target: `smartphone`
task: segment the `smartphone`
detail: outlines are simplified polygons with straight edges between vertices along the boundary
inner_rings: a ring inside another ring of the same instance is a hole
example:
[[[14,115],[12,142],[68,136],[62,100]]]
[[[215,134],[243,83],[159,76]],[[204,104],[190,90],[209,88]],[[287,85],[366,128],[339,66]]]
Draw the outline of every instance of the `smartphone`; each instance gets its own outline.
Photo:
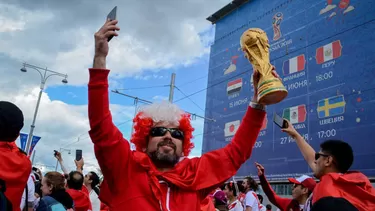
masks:
[[[54,154],[55,158],[58,152],[57,150],[54,150]]]
[[[77,149],[76,152],[76,156],[75,160],[78,161],[82,159],[82,150]]]
[[[116,20],[117,10],[117,6],[115,6],[107,16],[107,19],[111,20],[109,21]],[[108,42],[114,37],[112,36],[111,36],[108,38]]]
[[[286,120],[285,120],[281,117],[275,113],[274,116],[273,120],[275,124],[279,126],[281,128],[287,128],[288,126],[288,124]]]

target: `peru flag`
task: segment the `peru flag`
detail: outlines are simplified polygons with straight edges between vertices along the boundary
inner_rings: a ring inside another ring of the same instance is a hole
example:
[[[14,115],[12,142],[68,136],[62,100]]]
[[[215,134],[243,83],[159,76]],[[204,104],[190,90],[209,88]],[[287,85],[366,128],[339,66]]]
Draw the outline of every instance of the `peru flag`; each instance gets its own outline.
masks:
[[[320,47],[316,49],[316,58],[317,64],[321,64],[328,61],[335,59],[341,56],[342,52],[342,46],[340,40],[336,40],[338,41],[335,41],[326,45]]]
[[[232,136],[234,136],[238,129],[240,124],[240,120],[236,120],[236,121],[229,122],[225,124],[224,133],[225,137]]]
[[[306,55],[302,54],[298,56],[297,56],[286,61],[284,61],[283,66],[283,73],[284,75],[288,75],[294,73],[302,71],[305,69],[305,56]]]
[[[283,114],[283,118],[288,119],[292,124],[301,123],[306,121],[306,105],[302,104],[304,105],[300,105],[292,107],[285,109],[284,108]]]

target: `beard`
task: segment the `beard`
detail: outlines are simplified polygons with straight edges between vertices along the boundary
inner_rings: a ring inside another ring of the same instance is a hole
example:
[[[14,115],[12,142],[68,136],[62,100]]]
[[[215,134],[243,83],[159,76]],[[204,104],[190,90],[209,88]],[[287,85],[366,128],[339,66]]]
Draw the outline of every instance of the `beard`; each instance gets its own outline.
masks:
[[[180,157],[176,154],[176,146],[169,138],[158,143],[156,151],[151,152],[147,152],[148,156],[150,157],[153,162],[155,166],[161,168],[172,167],[178,163]],[[162,151],[159,149],[163,146],[167,146],[166,145],[172,148],[172,154],[169,150],[168,152]]]

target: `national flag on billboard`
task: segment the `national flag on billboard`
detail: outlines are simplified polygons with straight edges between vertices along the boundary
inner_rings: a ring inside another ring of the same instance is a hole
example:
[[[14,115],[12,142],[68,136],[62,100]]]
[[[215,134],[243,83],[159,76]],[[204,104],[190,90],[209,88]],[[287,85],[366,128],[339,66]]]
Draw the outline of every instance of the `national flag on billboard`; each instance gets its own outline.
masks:
[[[283,112],[283,118],[288,119],[292,124],[301,123],[306,121],[306,114],[307,114],[306,110],[306,106],[303,104],[301,105],[300,105],[284,109]]]
[[[227,87],[227,94],[230,95],[232,94],[240,91],[242,87],[242,78],[241,78],[228,82]]]
[[[20,146],[21,146],[20,148],[24,151],[26,151],[26,145],[28,137],[28,134],[22,133],[20,133]]]
[[[236,120],[236,121],[229,122],[225,124],[224,133],[225,137],[234,136],[239,127],[240,123],[240,120]]]
[[[319,102],[318,100],[318,105],[317,110],[319,119],[320,118],[325,118],[327,117],[339,115],[345,113],[345,107],[346,103],[343,95],[340,95],[336,96],[320,100]]]
[[[320,47],[316,49],[316,58],[317,64],[321,64],[328,61],[335,59],[341,56],[342,46],[340,40],[336,40],[338,41],[335,41],[326,45]]]
[[[283,66],[283,73],[284,75],[288,75],[294,73],[302,71],[305,69],[305,58],[304,54],[302,54],[300,55],[295,57],[288,60],[284,61]]]

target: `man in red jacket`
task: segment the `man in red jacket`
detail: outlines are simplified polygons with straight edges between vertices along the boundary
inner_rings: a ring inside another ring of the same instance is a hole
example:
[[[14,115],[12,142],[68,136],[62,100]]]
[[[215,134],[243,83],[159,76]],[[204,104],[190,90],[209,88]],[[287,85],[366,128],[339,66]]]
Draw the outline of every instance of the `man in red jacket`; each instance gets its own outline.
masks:
[[[356,171],[349,171],[350,168],[354,160],[353,150],[349,144],[340,140],[328,140],[320,144],[320,151],[316,152],[295,129],[292,124],[288,121],[288,128],[282,130],[287,133],[293,138],[294,138],[303,156],[313,171],[316,178],[320,179],[320,181],[315,188],[312,195],[305,205],[305,210],[318,211],[328,211],[335,207],[335,210],[353,210],[353,205],[359,211],[375,210],[375,190],[366,176],[360,172]]]
[[[86,192],[82,190],[84,179],[83,175],[81,172],[77,171],[73,171],[69,173],[69,176],[67,180],[67,185],[68,189],[66,191],[72,198],[74,202],[74,205],[75,211],[92,211],[92,207],[90,199],[87,193],[87,189],[86,188]]]
[[[304,206],[311,193],[312,193],[316,185],[316,183],[314,179],[306,175],[303,175],[297,178],[289,178],[288,180],[293,183],[292,192],[292,198],[282,198],[276,194],[267,180],[264,173],[264,168],[260,163],[255,163],[258,170],[258,176],[260,180],[260,183],[264,192],[271,203],[273,204],[281,210],[290,211],[299,211],[304,210]]]
[[[176,211],[200,211],[201,203],[211,191],[234,175],[243,163],[249,158],[266,114],[264,106],[258,104],[256,95],[250,105],[232,141],[225,147],[205,154],[198,158],[190,159],[186,157],[194,146],[191,141],[193,129],[190,123],[190,115],[179,109],[176,105],[168,103],[155,104],[142,108],[134,119],[134,133],[131,138],[131,142],[135,144],[136,150],[131,152],[129,143],[115,126],[112,121],[112,117],[109,109],[108,88],[108,77],[109,71],[106,67],[106,59],[108,52],[108,37],[118,35],[117,20],[107,21],[95,35],[95,52],[93,68],[90,69],[90,80],[88,86],[88,112],[91,129],[89,133],[94,144],[95,154],[104,176],[104,181],[101,187],[100,197],[101,201],[109,205],[111,210],[115,211],[119,210]],[[260,75],[255,73],[254,82],[255,94]]]
[[[5,195],[12,205],[14,211],[19,211],[22,195],[25,189],[31,170],[31,163],[24,152],[23,152],[16,146],[15,141],[18,137],[21,130],[24,124],[24,119],[22,111],[15,105],[9,102],[0,101],[0,179],[5,185],[6,190]]]

